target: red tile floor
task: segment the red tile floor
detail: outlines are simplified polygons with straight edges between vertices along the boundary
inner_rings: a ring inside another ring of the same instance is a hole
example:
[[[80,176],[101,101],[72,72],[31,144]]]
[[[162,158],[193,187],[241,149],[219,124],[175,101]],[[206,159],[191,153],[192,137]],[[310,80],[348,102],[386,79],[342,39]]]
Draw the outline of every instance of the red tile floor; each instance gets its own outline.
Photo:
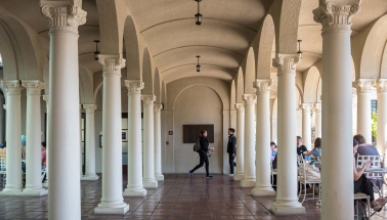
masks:
[[[269,212],[269,208],[275,197],[259,198],[254,198],[250,195],[251,189],[240,189],[238,182],[233,182],[232,178],[224,175],[215,175],[213,180],[204,178],[204,174],[195,174],[193,179],[189,178],[188,174],[170,174],[165,176],[165,183],[160,182],[158,189],[154,190],[148,190],[148,195],[144,198],[125,198],[125,200],[130,206],[130,211],[125,215],[94,215],[93,210],[100,200],[101,194],[101,181],[94,181],[82,182],[82,219],[105,219],[109,220],[144,219],[176,219],[180,220],[193,219],[203,220],[210,219],[247,219],[270,220],[278,219],[285,220],[314,220],[320,218],[320,207],[316,200],[303,202],[306,209],[306,214],[302,215],[274,216]],[[48,197],[39,198],[17,197],[0,197],[0,219],[47,219],[47,208]],[[376,220],[383,219],[387,219],[387,212],[383,212],[372,218]],[[382,217],[383,214],[386,218]]]

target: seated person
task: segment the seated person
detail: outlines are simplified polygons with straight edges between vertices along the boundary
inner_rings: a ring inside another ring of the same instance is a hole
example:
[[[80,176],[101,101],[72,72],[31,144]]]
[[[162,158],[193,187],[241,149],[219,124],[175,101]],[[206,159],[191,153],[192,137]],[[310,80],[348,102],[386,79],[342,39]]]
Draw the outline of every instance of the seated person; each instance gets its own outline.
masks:
[[[302,155],[305,160],[305,152],[309,152],[308,151],[305,145],[302,144],[302,137],[298,136],[297,137],[297,153],[298,155]]]
[[[277,153],[277,147],[275,142],[271,142],[270,144],[271,152],[271,161],[272,161],[274,160]]]
[[[313,150],[309,152],[305,152],[304,156],[305,155],[308,156],[312,155],[313,156],[315,161],[319,161],[320,160],[322,155],[321,142],[321,137],[320,139],[319,137],[315,139],[314,144],[314,148]],[[318,165],[315,166],[319,168],[320,168],[318,163]]]
[[[358,134],[353,137],[358,143],[357,155],[356,153],[355,158],[356,162],[357,160],[358,155],[371,155],[380,156],[380,155],[376,147],[375,146],[371,144],[367,144],[364,136],[360,134]],[[370,180],[380,189],[381,188],[383,184],[382,177],[376,177]]]
[[[370,198],[371,204],[371,208],[378,212],[380,212],[387,201],[387,198],[380,198],[376,200],[374,198],[374,194],[373,187],[372,183],[368,180],[364,174],[364,172],[369,166],[371,162],[371,161],[368,162],[364,164],[362,168],[358,171],[357,172],[355,161],[354,162],[354,189],[354,193],[358,193],[360,192],[365,194],[369,196]],[[353,155],[355,156],[357,152],[358,144],[358,143],[354,138],[353,141]]]

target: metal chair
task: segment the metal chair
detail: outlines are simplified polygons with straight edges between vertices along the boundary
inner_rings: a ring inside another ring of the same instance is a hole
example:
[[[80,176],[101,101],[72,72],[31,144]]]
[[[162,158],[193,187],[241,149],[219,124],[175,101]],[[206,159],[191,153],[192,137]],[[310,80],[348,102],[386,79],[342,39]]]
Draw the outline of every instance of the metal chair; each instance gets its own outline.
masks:
[[[355,219],[360,220],[367,219],[372,216],[370,208],[370,197],[367,195],[363,193],[356,193],[354,194],[355,210]],[[362,200],[366,200],[366,204],[364,204]]]
[[[308,176],[306,172],[305,161],[302,156],[303,155],[299,155],[297,160],[299,168],[299,178],[298,178],[300,186],[299,196],[300,198],[302,190],[302,185],[304,189],[304,195],[303,199],[301,203],[302,203],[305,201],[306,197],[306,186],[307,184],[311,184],[312,185],[313,193],[313,200],[315,197],[315,187],[313,187],[317,184],[321,184],[321,178],[310,178],[306,177]]]

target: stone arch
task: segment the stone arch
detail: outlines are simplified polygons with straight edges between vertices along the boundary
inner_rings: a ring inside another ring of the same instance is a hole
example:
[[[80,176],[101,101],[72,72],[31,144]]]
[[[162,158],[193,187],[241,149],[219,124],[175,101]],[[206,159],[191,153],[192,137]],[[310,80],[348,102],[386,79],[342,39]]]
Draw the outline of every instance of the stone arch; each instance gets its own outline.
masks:
[[[319,102],[318,101],[319,99],[317,98],[319,93],[321,93],[318,91],[319,87],[319,83],[321,78],[320,73],[316,66],[312,66],[306,73],[306,77],[304,85],[304,94],[303,99],[304,97],[304,102],[311,103]]]
[[[275,25],[275,29],[276,49],[277,53],[288,54],[296,54],[297,50],[298,28],[300,11],[301,7],[301,0],[295,0],[289,1],[284,0],[280,1],[274,1],[271,6],[268,12],[272,17]]]
[[[352,56],[354,60],[355,66],[356,79],[375,79],[381,77],[381,65],[383,57],[384,49],[386,43],[387,37],[387,15],[384,15],[368,26],[360,33],[354,37],[351,41],[352,48]]]
[[[102,54],[114,55],[118,55],[122,54],[123,42],[124,23],[126,15],[126,10],[127,6],[124,1],[118,0],[112,0],[108,1],[104,0],[96,0],[97,7],[98,11],[99,22],[100,36],[100,49]]]
[[[270,79],[270,75],[272,62],[272,46],[274,41],[275,43],[275,27],[274,22],[272,17],[269,13],[265,18],[259,31],[259,36],[255,53],[256,55],[256,78],[259,79]]]
[[[151,57],[149,52],[147,48],[145,48],[144,51],[143,55],[142,70],[142,79],[144,83],[144,89],[142,90],[142,94],[154,94],[154,75],[151,61]]]
[[[239,66],[238,71],[236,78],[236,99],[235,99],[237,103],[241,103],[243,102],[242,97],[244,93],[244,89],[243,72],[243,68]]]
[[[232,80],[230,88],[230,109],[235,109],[236,97],[236,84],[235,80],[236,79]]]
[[[37,51],[35,39],[30,35],[25,27],[18,21],[13,18],[9,17],[2,17],[0,20],[0,51],[2,55],[4,72],[3,79],[8,80],[12,80],[16,79],[23,80],[43,80],[42,71],[39,58]]]
[[[141,72],[140,53],[138,41],[138,34],[133,20],[131,16],[127,16],[125,20],[124,31],[124,41],[126,57],[127,75],[127,79],[130,80],[140,80],[141,78]]]
[[[163,102],[162,101],[162,90],[161,92],[162,86],[162,82],[160,76],[160,74],[158,68],[156,68],[154,78],[154,93],[156,97],[156,101],[154,102],[159,103]]]
[[[80,103],[83,104],[92,104],[94,103],[93,90],[93,80],[92,73],[87,69],[83,67],[81,67],[79,71],[80,92]]]
[[[93,95],[93,99],[94,103],[97,103],[97,97],[98,93],[101,89],[103,84],[103,82],[100,82],[95,88]]]
[[[387,77],[387,42],[384,47],[383,58],[382,57],[381,68],[381,73],[380,78],[386,79]]]
[[[255,58],[254,51],[252,47],[250,47],[244,64],[245,64],[244,69],[244,93],[247,94],[252,94],[256,92],[255,88],[253,87],[253,83],[255,80],[255,75],[256,77],[255,70],[256,72],[255,63]]]

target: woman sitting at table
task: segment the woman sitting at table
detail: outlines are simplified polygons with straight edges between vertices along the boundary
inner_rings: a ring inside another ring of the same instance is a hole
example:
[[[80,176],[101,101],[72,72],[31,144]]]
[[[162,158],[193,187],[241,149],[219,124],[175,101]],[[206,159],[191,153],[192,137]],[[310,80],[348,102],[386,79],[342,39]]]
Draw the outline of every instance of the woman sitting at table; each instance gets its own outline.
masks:
[[[387,197],[375,200],[374,197],[373,185],[372,184],[367,178],[364,174],[364,171],[368,168],[369,168],[371,161],[369,161],[363,165],[363,167],[359,170],[356,169],[355,160],[354,161],[354,193],[358,193],[360,192],[365,194],[369,196],[370,198],[371,204],[371,208],[378,212],[380,212],[387,201]],[[353,155],[357,154],[358,143],[354,138],[353,141]]]

